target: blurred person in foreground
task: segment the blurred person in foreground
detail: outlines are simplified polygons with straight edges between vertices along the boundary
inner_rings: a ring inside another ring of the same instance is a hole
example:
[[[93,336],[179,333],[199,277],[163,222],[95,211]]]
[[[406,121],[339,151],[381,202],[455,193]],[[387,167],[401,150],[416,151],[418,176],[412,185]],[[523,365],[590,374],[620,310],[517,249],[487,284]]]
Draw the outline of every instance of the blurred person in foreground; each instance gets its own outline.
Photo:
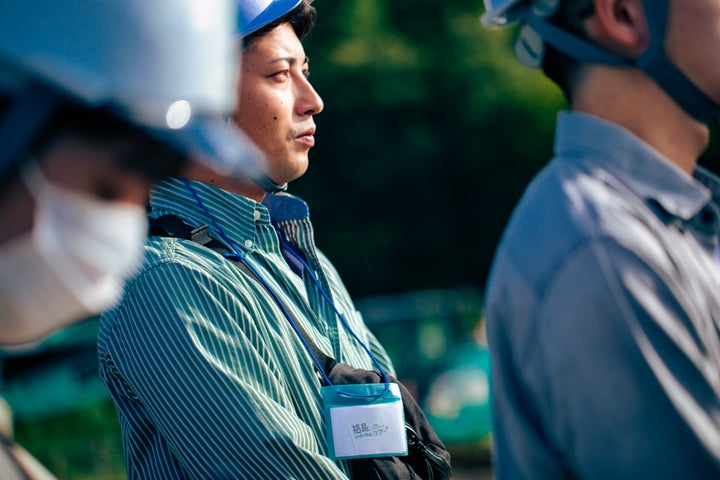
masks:
[[[498,479],[667,479],[720,477],[720,276],[718,261],[718,178],[696,164],[709,141],[708,124],[720,119],[720,0],[486,0],[486,25],[522,24],[515,52],[525,65],[539,67],[564,90],[571,109],[558,115],[554,158],[532,182],[514,211],[497,250],[486,290],[487,332],[493,360],[495,440],[494,465]]]
[[[151,181],[181,171],[194,160],[226,172],[244,170],[255,162],[241,136],[228,130],[223,119],[234,109],[237,63],[229,37],[233,31],[234,5],[226,0],[126,0],[107,2],[87,0],[4,0],[0,6],[0,217],[3,227],[0,233],[0,347],[22,348],[67,325],[96,314],[119,299],[125,276],[138,267],[148,227],[144,207]],[[0,478],[46,478],[50,476],[11,440],[10,413],[3,404],[3,433]]]
[[[351,473],[347,462],[329,458],[318,375],[292,321],[330,356],[359,368],[374,369],[372,359],[344,327],[336,309],[388,373],[394,373],[388,356],[363,322],[334,267],[316,247],[307,204],[281,190],[283,185],[305,174],[315,137],[314,116],[323,110],[323,102],[308,80],[309,66],[301,41],[314,24],[316,12],[307,0],[239,0],[242,73],[237,91],[241,105],[232,119],[267,157],[266,181],[236,180],[196,165],[184,178],[167,179],[153,186],[150,197],[152,222],[170,235],[152,237],[147,244],[144,268],[129,284],[120,306],[102,315],[99,343],[100,374],[115,402],[123,431],[127,470],[130,479],[151,478],[345,479]]]

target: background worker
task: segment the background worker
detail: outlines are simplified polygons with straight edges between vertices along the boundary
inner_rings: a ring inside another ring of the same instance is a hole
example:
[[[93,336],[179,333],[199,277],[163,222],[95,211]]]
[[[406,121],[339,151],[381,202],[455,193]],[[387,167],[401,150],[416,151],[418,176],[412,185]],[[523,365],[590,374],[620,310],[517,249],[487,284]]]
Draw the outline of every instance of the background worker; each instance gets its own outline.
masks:
[[[4,0],[0,6],[0,217],[3,227],[0,233],[0,344],[4,347],[38,341],[51,332],[100,312],[119,298],[125,276],[138,267],[147,227],[144,207],[151,180],[182,171],[192,159],[230,174],[241,170],[248,175],[251,151],[241,137],[225,127],[224,120],[234,107],[237,60],[230,39],[236,7],[226,0],[125,0],[113,2],[86,0]],[[3,407],[3,439],[0,460],[0,478],[44,478],[50,474],[37,466],[11,439],[11,420]]]
[[[708,123],[720,119],[720,2],[703,0],[487,0],[484,21],[489,25],[522,24],[515,53],[527,65],[541,68],[565,91],[571,110],[558,116],[554,158],[532,182],[513,213],[496,253],[486,292],[487,333],[493,361],[494,466],[498,479],[558,479],[717,478],[720,473],[720,274],[717,255],[719,179],[696,164],[709,139]]]
[[[126,0],[109,5],[95,1],[5,1],[0,9],[0,180],[0,212],[3,220],[0,295],[1,320],[0,345],[32,341],[73,320],[97,313],[120,295],[120,279],[139,262],[138,250],[146,235],[147,223],[143,212],[150,181],[180,171],[190,158],[214,165],[227,174],[254,167],[246,145],[236,133],[224,126],[224,118],[235,104],[236,60],[233,56],[233,45],[224,36],[232,26],[227,17],[235,17],[233,5],[221,0],[202,3],[196,0],[145,2]]]

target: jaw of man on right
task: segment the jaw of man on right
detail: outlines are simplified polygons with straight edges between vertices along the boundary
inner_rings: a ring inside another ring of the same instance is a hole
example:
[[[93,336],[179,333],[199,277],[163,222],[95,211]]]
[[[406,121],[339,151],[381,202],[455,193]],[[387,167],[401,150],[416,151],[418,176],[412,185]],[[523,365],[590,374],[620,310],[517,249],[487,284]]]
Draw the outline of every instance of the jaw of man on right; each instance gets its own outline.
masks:
[[[709,141],[709,131],[707,125],[691,116],[663,90],[653,78],[639,69],[593,64],[580,65],[573,87],[571,106],[573,110],[594,115],[624,127],[653,147],[689,175],[693,171],[698,157]],[[664,46],[669,59],[679,67],[691,81],[697,85],[716,101],[720,101],[720,92],[711,88],[713,78],[720,84],[720,72],[711,64],[720,62],[716,46],[709,48],[711,42],[696,38],[702,35],[712,38],[707,19],[697,23],[697,19],[718,17],[720,7],[707,5],[704,11],[692,1],[682,4],[674,2],[667,28]],[[593,2],[594,14],[581,21],[581,29],[591,42],[620,57],[637,58],[651,46],[651,36],[641,0],[597,0]],[[705,62],[700,63],[691,58],[697,44],[707,49],[704,53]],[[715,40],[720,40],[720,33],[714,32]],[[718,61],[712,62],[713,55]]]

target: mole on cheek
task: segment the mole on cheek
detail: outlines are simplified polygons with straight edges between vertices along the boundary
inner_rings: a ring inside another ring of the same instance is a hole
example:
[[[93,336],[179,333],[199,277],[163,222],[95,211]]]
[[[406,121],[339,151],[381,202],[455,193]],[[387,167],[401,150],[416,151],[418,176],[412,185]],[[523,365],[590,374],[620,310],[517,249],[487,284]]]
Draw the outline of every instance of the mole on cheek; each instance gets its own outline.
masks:
[[[277,121],[277,116],[273,116],[273,120]]]

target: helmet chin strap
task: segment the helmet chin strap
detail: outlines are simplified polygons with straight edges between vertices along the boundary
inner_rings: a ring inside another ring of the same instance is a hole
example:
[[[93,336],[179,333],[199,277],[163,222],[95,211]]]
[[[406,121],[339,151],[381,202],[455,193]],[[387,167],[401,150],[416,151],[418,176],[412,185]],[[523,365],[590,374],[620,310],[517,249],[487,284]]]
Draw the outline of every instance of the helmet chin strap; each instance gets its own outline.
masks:
[[[651,44],[645,52],[635,59],[635,63],[639,69],[646,73],[657,82],[669,96],[689,114],[703,123],[715,122],[720,124],[720,106],[707,96],[667,57],[663,47],[669,15],[669,0],[643,0],[644,8],[651,38]]]
[[[648,75],[682,108],[691,116],[703,123],[714,122],[720,124],[720,106],[699,89],[667,56],[663,47],[669,15],[668,0],[644,0],[644,7],[650,35],[651,43],[645,52],[635,58],[622,57],[606,51],[596,45],[559,28],[533,12],[532,7],[525,11],[524,22],[542,38],[542,40],[557,50],[580,62],[637,68]],[[527,52],[531,55],[537,56],[538,52]]]

